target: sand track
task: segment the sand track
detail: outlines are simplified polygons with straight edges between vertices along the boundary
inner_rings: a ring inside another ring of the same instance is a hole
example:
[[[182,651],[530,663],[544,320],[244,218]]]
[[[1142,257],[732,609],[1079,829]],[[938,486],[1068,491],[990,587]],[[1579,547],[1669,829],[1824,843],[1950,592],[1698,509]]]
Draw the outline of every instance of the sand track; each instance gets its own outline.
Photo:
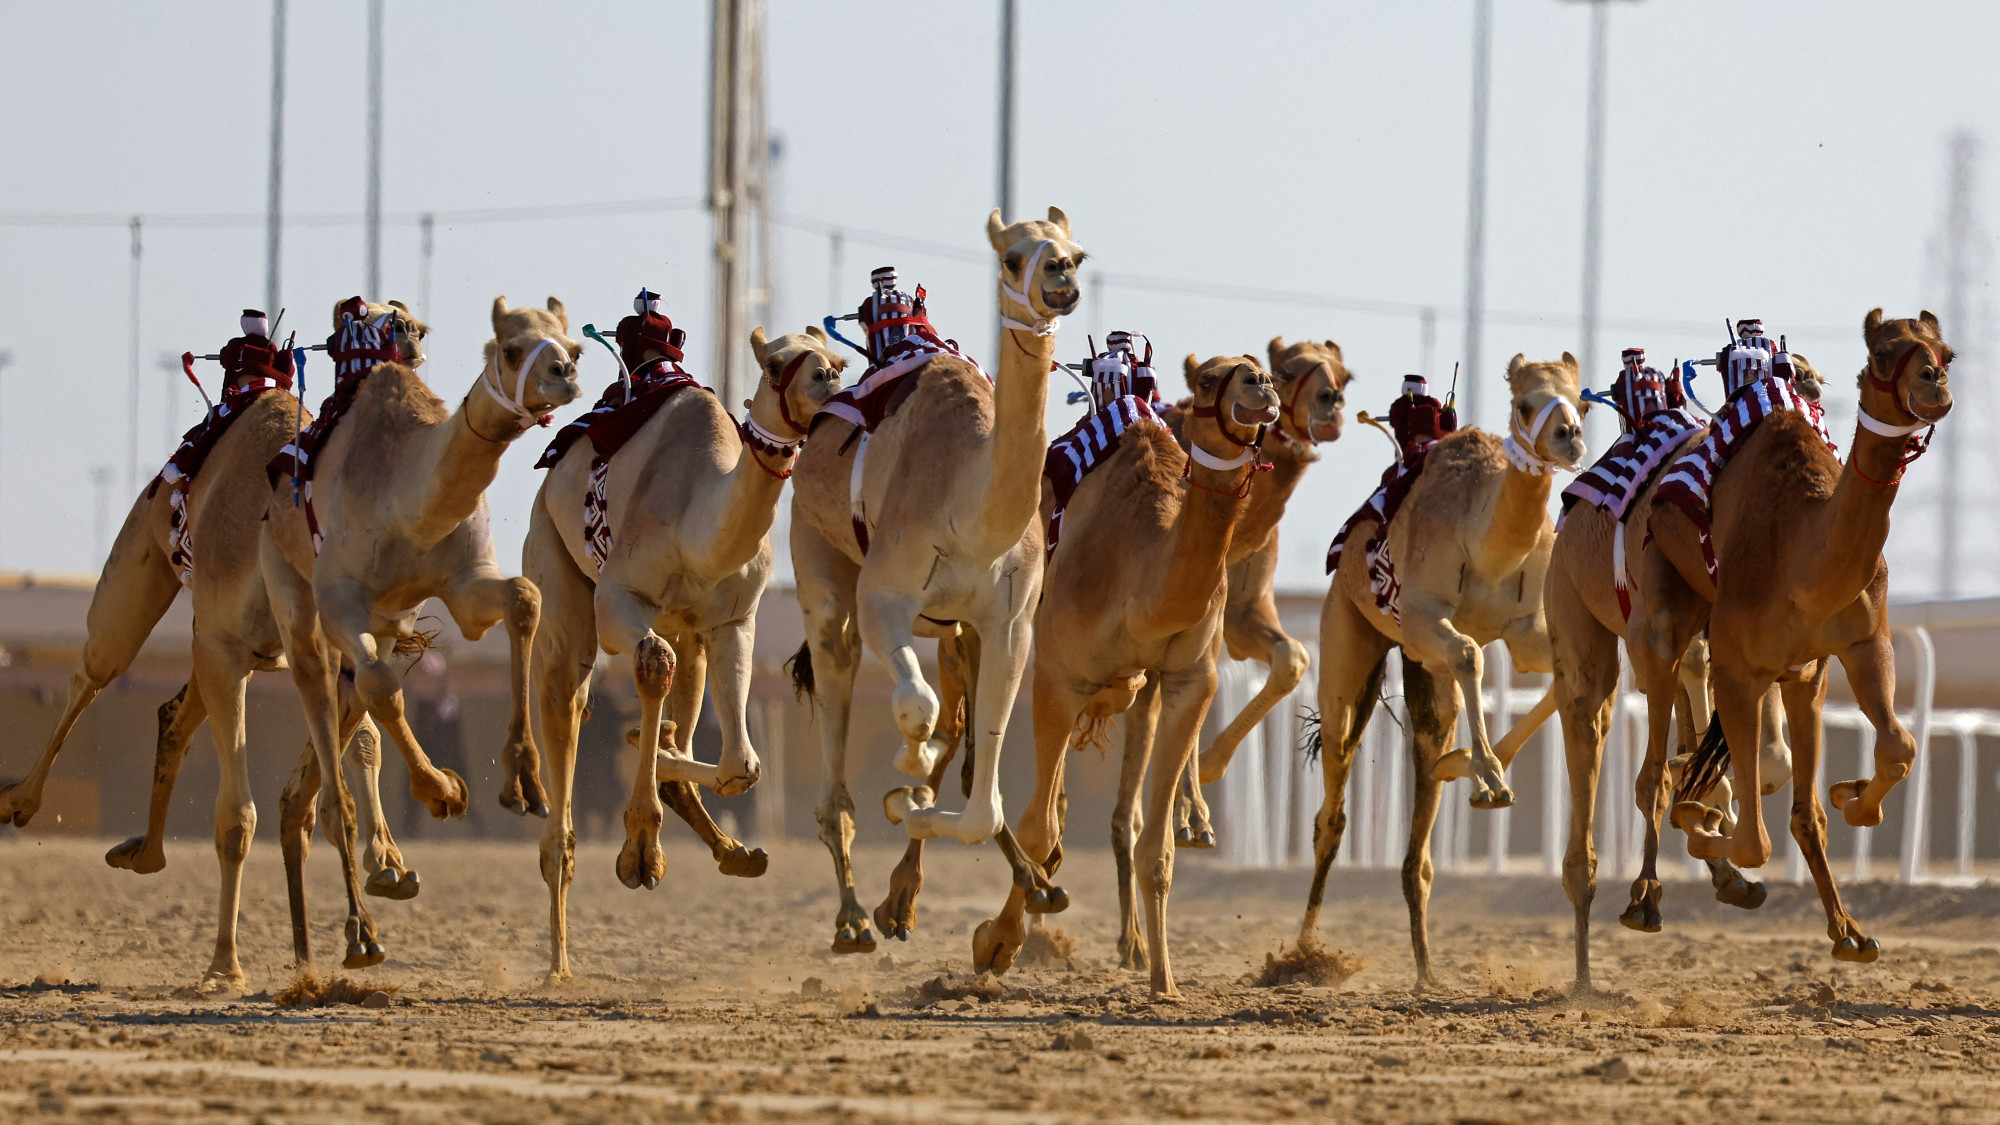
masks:
[[[355,978],[396,990],[388,1007],[277,1008],[269,998],[293,979],[277,849],[257,848],[246,881],[243,945],[253,996],[211,999],[193,991],[212,945],[213,852],[197,844],[171,846],[168,871],[144,878],[106,868],[100,844],[0,837],[0,1116],[82,1112],[115,1120],[437,1118],[538,1121],[605,1120],[1081,1121],[1311,1117],[1393,1121],[1991,1121],[2000,1115],[2000,890],[1857,886],[1848,900],[1886,949],[1876,966],[1835,966],[1809,888],[1779,887],[1753,915],[1714,904],[1704,884],[1670,885],[1667,932],[1642,936],[1615,925],[1624,887],[1599,888],[1596,998],[1569,998],[1568,907],[1551,879],[1441,878],[1432,929],[1443,990],[1413,996],[1403,908],[1392,874],[1335,874],[1323,936],[1367,965],[1339,987],[1250,985],[1295,928],[1304,872],[1233,872],[1182,852],[1172,912],[1180,1003],[1154,1003],[1142,976],[1114,968],[1116,907],[1107,854],[1073,852],[1060,873],[1076,904],[1055,920],[1078,944],[1071,959],[980,982],[967,977],[968,933],[1005,895],[1006,870],[995,851],[934,845],[917,937],[856,958],[827,954],[835,903],[826,853],[809,843],[779,845],[763,880],[726,880],[699,850],[670,845],[668,882],[650,894],[616,885],[610,846],[583,847],[571,905],[576,982],[543,987],[545,903],[532,844],[415,845],[406,851],[424,877],[424,894],[410,903],[371,902],[391,960]],[[320,845],[311,864],[318,949],[336,950],[339,899],[332,855]],[[856,863],[864,903],[882,895],[895,852],[861,848]]]

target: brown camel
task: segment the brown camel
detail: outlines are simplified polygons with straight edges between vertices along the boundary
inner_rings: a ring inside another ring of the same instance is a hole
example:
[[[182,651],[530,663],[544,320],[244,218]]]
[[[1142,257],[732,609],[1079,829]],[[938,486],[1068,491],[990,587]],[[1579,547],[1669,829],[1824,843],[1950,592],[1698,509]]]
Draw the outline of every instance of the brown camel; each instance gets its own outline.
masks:
[[[868,439],[863,470],[855,473],[858,438],[850,421],[825,415],[796,468],[791,543],[806,636],[798,678],[815,683],[824,785],[815,815],[833,860],[841,899],[833,951],[865,953],[876,946],[867,915],[856,899],[850,856],[854,807],[847,788],[847,732],[853,682],[864,645],[888,666],[894,678],[893,715],[906,744],[897,766],[923,777],[936,768],[939,697],[926,682],[913,646],[915,636],[959,636],[972,649],[967,669],[975,777],[963,813],[932,808],[933,788],[899,789],[888,795],[884,810],[916,840],[948,834],[970,845],[1000,836],[1018,878],[1046,883],[1006,834],[998,776],[999,749],[1029,651],[1030,617],[1042,579],[1042,535],[1036,521],[1047,442],[1045,410],[1057,319],[1078,307],[1076,274],[1084,252],[1071,240],[1069,219],[1053,206],[1046,219],[1005,224],[996,210],[987,221],[987,236],[1000,262],[1002,337],[997,375],[990,383],[971,363],[941,354],[904,377],[913,387]],[[914,896],[921,869],[905,860],[891,886],[899,937],[914,925]],[[865,551],[857,535],[857,519],[865,520],[871,544]],[[1037,884],[1037,905],[1048,905],[1051,890]]]
[[[263,467],[294,434],[302,413],[298,399],[281,386],[264,390],[246,403],[232,403],[249,381],[233,378],[221,391],[234,416],[192,477],[185,496],[186,582],[199,626],[191,648],[193,676],[161,709],[146,832],[108,850],[107,864],[147,875],[165,868],[164,825],[175,783],[192,737],[208,719],[221,762],[215,815],[216,845],[221,872],[216,946],[203,988],[239,991],[245,982],[236,945],[242,869],[256,821],[243,745],[244,690],[251,672],[284,667],[282,647],[257,563],[257,539],[271,489]],[[105,686],[123,675],[184,584],[175,554],[173,487],[162,478],[137,497],[112,547],[93,595],[84,650],[72,677],[67,707],[30,777],[0,792],[0,820],[25,825],[38,808],[48,771],[81,714]],[[369,834],[369,867],[372,893],[401,888],[402,863],[377,801],[365,805]],[[410,363],[422,363],[425,328],[399,302],[369,307],[373,316],[389,316],[396,344]],[[372,729],[364,729],[355,738],[367,793],[373,796]],[[407,873],[412,894],[418,883]]]
[[[340,855],[348,899],[346,967],[373,965],[386,956],[361,900],[350,799],[334,753],[365,710],[395,741],[411,773],[411,793],[437,816],[465,814],[466,785],[455,773],[434,767],[404,720],[395,649],[415,647],[417,611],[429,597],[439,597],[467,640],[475,640],[504,619],[509,632],[513,691],[506,756],[516,775],[535,761],[528,729],[528,655],[540,610],[540,595],[526,578],[504,579],[494,556],[484,493],[505,450],[550,411],[577,397],[576,363],[581,346],[566,336],[568,324],[561,302],[550,297],[547,309],[509,308],[497,297],[491,314],[496,338],[485,345],[486,367],[454,413],[409,368],[391,362],[375,368],[355,394],[350,415],[315,456],[314,508],[274,502],[260,545],[260,560],[295,683],[300,689],[315,757],[314,769],[300,769],[287,791],[281,827],[293,889],[295,940],[302,962],[308,956],[299,877],[316,794]],[[340,680],[351,667],[357,705],[340,712]],[[323,541],[316,551],[308,516],[315,510]]]
[[[1875,776],[1833,785],[1829,797],[1851,826],[1879,825],[1886,793],[1908,774],[1918,748],[1893,714],[1894,664],[1886,613],[1887,569],[1881,554],[1902,472],[1922,447],[1912,435],[1939,422],[1952,407],[1947,371],[1953,355],[1932,313],[1885,322],[1878,308],[1863,319],[1868,361],[1860,377],[1859,426],[1844,465],[1796,410],[1776,412],[1749,434],[1715,479],[1710,507],[1716,579],[1711,581],[1697,526],[1680,507],[1655,503],[1646,514],[1653,541],[1635,576],[1648,608],[1643,621],[1636,612],[1625,637],[1636,658],[1667,664],[1705,626],[1708,631],[1714,698],[1737,794],[1761,793],[1762,699],[1777,684],[1792,734],[1793,832],[1819,889],[1836,960],[1870,962],[1880,950],[1842,905],[1825,856],[1825,815],[1816,792],[1827,659],[1839,658],[1862,710],[1877,731]],[[1674,807],[1672,820],[1689,833],[1690,854],[1756,868],[1769,859],[1770,843],[1757,800],[1743,800],[1735,826],[1726,826],[1720,811],[1690,799]],[[1664,769],[1650,755],[1639,782],[1640,806],[1655,823],[1667,802]],[[1565,712],[1565,728],[1588,721],[1587,697]]]
[[[1246,517],[1259,462],[1255,446],[1265,427],[1279,421],[1281,399],[1270,376],[1249,356],[1215,357],[1201,363],[1189,354],[1183,370],[1193,397],[1179,428],[1195,452],[1186,454],[1165,426],[1134,424],[1111,455],[1079,483],[1063,517],[1063,534],[1051,559],[1035,621],[1037,640],[1033,687],[1037,785],[1020,821],[1020,846],[1051,872],[1060,864],[1060,799],[1069,749],[1088,729],[1139,705],[1126,722],[1119,802],[1112,833],[1125,924],[1120,956],[1130,968],[1151,965],[1151,989],[1176,996],[1166,943],[1166,908],[1175,849],[1167,829],[1173,803],[1215,689],[1227,570],[1235,531]],[[1009,967],[1025,940],[1026,888],[1015,885],[998,917],[981,924],[974,935],[974,965],[999,971]],[[1161,749],[1141,830],[1134,810],[1158,730]],[[1135,879],[1146,922],[1144,951],[1139,946]]]
[[[1461,706],[1468,706],[1475,805],[1494,806],[1510,801],[1500,760],[1488,743],[1479,702],[1485,644],[1506,640],[1515,668],[1549,671],[1552,660],[1540,605],[1543,577],[1555,535],[1546,511],[1555,468],[1574,468],[1584,457],[1577,363],[1567,352],[1559,363],[1528,363],[1518,354],[1508,365],[1510,436],[1506,442],[1473,428],[1449,434],[1435,444],[1388,531],[1387,550],[1400,590],[1399,615],[1384,608],[1371,588],[1367,554],[1357,546],[1375,525],[1358,527],[1341,557],[1322,612],[1319,698],[1325,798],[1315,824],[1315,870],[1300,935],[1301,947],[1317,947],[1317,921],[1327,876],[1345,830],[1344,791],[1357,745],[1375,706],[1388,651],[1402,646],[1415,780],[1414,811],[1402,878],[1420,987],[1436,984],[1429,957],[1426,914],[1432,876],[1430,841],[1442,791],[1435,769],[1449,748]]]
[[[1275,336],[1267,344],[1268,365],[1281,401],[1281,416],[1264,441],[1264,456],[1273,469],[1253,480],[1248,508],[1232,536],[1223,631],[1227,654],[1235,660],[1257,660],[1270,670],[1264,686],[1199,755],[1184,778],[1175,809],[1175,845],[1212,848],[1216,841],[1200,786],[1219,782],[1244,737],[1302,682],[1311,662],[1307,648],[1284,632],[1275,604],[1275,573],[1279,556],[1279,523],[1308,466],[1320,459],[1315,446],[1341,437],[1346,385],[1353,379],[1334,340],[1287,343]],[[1184,413],[1176,410],[1166,418],[1185,449]]]
[[[663,751],[642,753],[625,817],[627,840],[616,864],[625,886],[654,888],[666,872],[660,841],[664,796],[685,816],[700,809],[693,782],[733,795],[751,788],[762,770],[745,726],[757,610],[772,564],[768,533],[813,413],[839,388],[841,367],[819,328],[769,341],[760,326],[750,338],[761,375],[747,418],[784,444],[747,440],[717,397],[693,386],[671,394],[607,463],[603,498],[612,545],[600,569],[586,545],[585,497],[591,488],[595,449],[589,441],[574,442],[551,469],[533,506],[523,571],[541,592],[545,610],[533,647],[540,739],[548,751],[553,809],[541,846],[541,868],[551,894],[551,981],[569,978],[565,901],[574,866],[571,796],[578,733],[598,650],[632,656],[641,711],[634,745]],[[700,711],[705,664],[712,656],[717,673],[713,696],[724,739],[719,765],[696,762],[691,745],[676,748],[668,730],[690,731]],[[739,846],[719,857],[725,872],[752,874],[748,850]]]

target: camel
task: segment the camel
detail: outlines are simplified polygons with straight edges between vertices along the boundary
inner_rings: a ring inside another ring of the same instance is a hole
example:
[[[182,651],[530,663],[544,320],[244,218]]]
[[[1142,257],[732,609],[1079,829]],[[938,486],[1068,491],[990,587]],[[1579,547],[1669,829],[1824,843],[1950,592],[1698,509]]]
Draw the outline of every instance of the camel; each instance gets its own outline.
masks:
[[[684,817],[699,811],[693,782],[733,795],[751,788],[762,771],[745,727],[757,609],[771,568],[770,526],[814,412],[839,388],[842,365],[818,327],[768,340],[761,326],[750,337],[761,377],[741,428],[714,395],[692,386],[670,393],[604,468],[604,511],[612,545],[600,568],[586,545],[585,502],[595,464],[590,441],[575,441],[551,468],[532,508],[523,571],[542,593],[544,613],[532,650],[539,734],[547,755],[553,809],[541,846],[541,870],[551,892],[551,982],[570,979],[565,904],[574,866],[571,794],[578,734],[598,650],[632,656],[640,708],[633,746],[662,750],[642,753],[625,817],[627,839],[616,863],[625,886],[655,888],[666,871],[660,843],[664,795]],[[719,764],[697,763],[690,746],[675,750],[671,730],[690,730],[699,714],[706,662],[712,657],[717,673],[713,696],[724,739]],[[738,845],[718,857],[727,873],[750,856]],[[646,360],[665,359],[664,352],[648,350]]]
[[[1450,746],[1460,709],[1467,705],[1475,806],[1496,807],[1511,801],[1500,759],[1489,745],[1479,704],[1484,646],[1497,639],[1507,642],[1515,668],[1550,671],[1551,653],[1540,604],[1543,579],[1555,535],[1546,511],[1555,469],[1574,469],[1584,458],[1577,362],[1566,352],[1559,362],[1527,362],[1518,354],[1508,364],[1510,436],[1505,442],[1476,429],[1460,430],[1438,439],[1388,531],[1387,552],[1400,585],[1399,614],[1383,607],[1371,585],[1366,551],[1344,550],[1322,610],[1319,712],[1325,797],[1315,823],[1315,867],[1299,941],[1302,948],[1317,948],[1317,920],[1328,874],[1346,826],[1344,792],[1357,745],[1375,706],[1389,649],[1402,647],[1415,783],[1410,841],[1402,869],[1419,988],[1437,984],[1429,959],[1426,910],[1433,877],[1429,842],[1442,795],[1435,768]],[[1353,542],[1376,525],[1358,527]]]
[[[1341,437],[1346,385],[1353,379],[1334,340],[1287,343],[1276,336],[1267,343],[1268,369],[1275,380],[1283,408],[1262,449],[1273,470],[1254,478],[1248,508],[1232,536],[1223,633],[1227,653],[1234,660],[1257,660],[1270,670],[1263,688],[1198,755],[1198,771],[1192,764],[1175,807],[1175,845],[1212,848],[1216,841],[1200,786],[1219,782],[1244,737],[1302,682],[1311,662],[1307,648],[1284,632],[1275,604],[1274,584],[1279,552],[1279,522],[1307,467],[1319,459],[1315,446]],[[1185,449],[1184,414],[1175,410],[1166,417]]]
[[[528,727],[528,656],[540,611],[540,595],[526,578],[503,578],[494,555],[484,494],[506,449],[552,410],[577,398],[576,361],[582,346],[567,337],[568,321],[561,302],[551,296],[545,310],[492,305],[493,340],[484,345],[485,367],[455,412],[449,411],[412,369],[393,362],[376,367],[354,394],[351,415],[315,454],[314,505],[272,504],[260,543],[260,562],[295,683],[300,690],[315,758],[313,768],[299,770],[287,790],[281,828],[293,890],[295,941],[302,962],[308,958],[299,875],[316,795],[340,855],[348,902],[345,968],[375,965],[387,956],[364,905],[354,856],[355,826],[335,752],[365,710],[395,741],[411,773],[411,794],[438,816],[464,816],[467,796],[462,778],[432,765],[405,721],[394,652],[421,647],[415,618],[426,598],[439,597],[467,640],[475,640],[504,620],[510,637],[512,699],[506,759],[516,777],[534,758]],[[351,668],[356,706],[340,709],[340,681]],[[315,512],[323,542],[316,545],[312,519]]]
[[[832,949],[837,953],[867,952],[876,947],[868,916],[856,900],[850,854],[854,807],[847,786],[847,731],[853,683],[864,643],[894,676],[893,715],[906,744],[897,768],[924,778],[937,766],[940,699],[925,680],[913,646],[915,636],[958,636],[970,651],[966,672],[975,777],[963,812],[938,810],[932,787],[894,789],[885,799],[885,813],[916,841],[948,834],[969,845],[999,837],[1017,878],[1034,882],[1033,903],[1043,909],[1052,901],[1046,878],[1020,855],[1005,825],[997,772],[1002,739],[1030,648],[1030,615],[1040,588],[1043,546],[1037,521],[1047,440],[1045,410],[1058,319],[1078,306],[1077,269],[1084,256],[1061,209],[1050,207],[1047,219],[1006,224],[997,210],[987,220],[987,237],[1000,262],[1000,311],[1003,327],[997,377],[990,382],[971,363],[947,354],[932,357],[903,378],[908,394],[863,443],[854,423],[823,413],[819,425],[828,431],[808,444],[795,469],[791,544],[807,642],[794,664],[795,679],[815,686],[823,781],[815,816],[834,863],[841,898]],[[890,888],[899,938],[915,924],[913,897],[922,873],[906,861]]]
[[[256,820],[243,744],[244,689],[251,672],[284,667],[282,648],[256,559],[258,533],[271,492],[264,466],[295,433],[304,412],[286,384],[263,389],[245,402],[239,397],[256,389],[251,379],[232,377],[221,390],[233,418],[209,450],[182,497],[185,538],[176,541],[174,489],[163,472],[136,500],[122,526],[93,593],[83,653],[73,673],[67,706],[35,768],[23,782],[0,791],[0,820],[25,825],[38,809],[45,777],[79,717],[106,685],[123,675],[185,583],[199,624],[191,648],[193,674],[177,695],[161,706],[146,833],[109,849],[106,864],[143,875],[165,869],[164,832],[171,796],[189,744],[204,721],[209,721],[221,764],[215,819],[217,852],[222,874],[215,950],[202,984],[206,989],[240,990],[245,980],[236,945],[242,869]],[[406,872],[379,806],[372,726],[355,734],[357,763],[363,770],[371,893],[405,897],[418,886],[414,872]],[[398,350],[412,365],[423,363],[422,340],[428,330],[399,302],[369,306],[372,316],[388,318]],[[174,560],[184,550],[185,572]]]
[[[1825,815],[1816,790],[1828,659],[1840,660],[1861,710],[1877,731],[1874,776],[1832,785],[1829,798],[1851,826],[1879,825],[1886,794],[1907,775],[1919,747],[1893,714],[1894,662],[1886,614],[1887,568],[1881,554],[1903,470],[1925,447],[1912,435],[1941,421],[1953,406],[1947,373],[1953,355],[1932,312],[1886,322],[1876,308],[1862,322],[1869,359],[1860,376],[1859,419],[1850,455],[1842,464],[1800,411],[1773,412],[1749,434],[1714,479],[1710,509],[1715,573],[1711,577],[1698,526],[1679,506],[1655,503],[1644,513],[1652,541],[1634,574],[1647,611],[1634,615],[1624,634],[1636,668],[1648,667],[1649,695],[1694,634],[1707,628],[1712,686],[1721,735],[1704,746],[1727,755],[1736,793],[1762,793],[1763,700],[1774,684],[1781,695],[1792,737],[1792,828],[1823,901],[1834,959],[1866,963],[1878,959],[1880,947],[1843,907],[1825,855]],[[1684,782],[1670,819],[1689,834],[1690,854],[1758,868],[1771,853],[1759,802],[1745,799],[1732,826],[1717,809],[1693,799],[1705,784]],[[1650,824],[1657,824],[1668,800],[1661,752],[1651,742],[1636,796]],[[1577,688],[1564,708],[1565,737],[1588,744],[1594,735],[1597,684]],[[1634,884],[1634,908],[1657,903],[1654,887]],[[1704,777],[1702,762],[1688,766],[1690,776]]]
[[[1250,512],[1264,428],[1280,420],[1282,400],[1269,374],[1249,355],[1201,360],[1190,354],[1183,365],[1192,403],[1174,412],[1193,451],[1185,454],[1166,426],[1132,424],[1116,447],[1078,486],[1063,517],[1063,534],[1050,560],[1035,620],[1038,643],[1032,683],[1037,783],[1019,825],[1020,847],[1051,873],[1060,864],[1060,798],[1068,752],[1097,725],[1126,710],[1123,768],[1112,834],[1125,922],[1120,957],[1129,968],[1151,966],[1150,986],[1157,995],[1177,996],[1166,943],[1166,908],[1175,849],[1167,828],[1173,803],[1214,693],[1227,572],[1236,532]],[[1026,887],[1015,885],[998,917],[981,924],[974,935],[974,964],[979,968],[1007,969],[1025,940]],[[1134,813],[1158,731],[1159,756],[1143,819]],[[1145,946],[1139,944],[1134,881],[1144,902]]]

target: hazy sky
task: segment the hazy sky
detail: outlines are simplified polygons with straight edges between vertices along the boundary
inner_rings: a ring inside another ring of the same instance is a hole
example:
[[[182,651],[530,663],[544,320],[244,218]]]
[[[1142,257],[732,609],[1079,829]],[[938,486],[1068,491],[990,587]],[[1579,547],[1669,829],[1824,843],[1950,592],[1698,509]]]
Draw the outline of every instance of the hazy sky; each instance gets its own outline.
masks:
[[[1403,305],[1438,309],[1434,385],[1462,353],[1471,2],[1107,4],[1022,0],[1017,209],[1062,205],[1091,256],[1086,307],[1064,327],[1064,355],[1081,357],[1086,331],[1146,331],[1168,357],[1262,350],[1270,336],[1336,338],[1358,376],[1350,404],[1379,410],[1420,358],[1419,321]],[[1644,345],[1657,360],[1713,352],[1725,317],[1760,316],[1830,374],[1836,437],[1851,436],[1861,317],[1873,305],[1907,316],[1940,292],[1927,256],[1943,212],[1947,136],[1959,127],[2000,138],[1990,61],[2000,46],[2000,7],[1989,3],[1738,3],[1649,0],[1611,12],[1602,357],[1589,382],[1607,384],[1618,347]],[[264,293],[261,226],[166,226],[168,215],[261,212],[265,193],[270,7],[244,3],[0,4],[0,96],[9,106],[0,134],[0,349],[14,353],[0,392],[0,569],[96,571],[91,467],[112,467],[114,522],[127,507],[128,254],[123,226],[25,225],[21,216],[159,214],[144,231],[139,472],[148,477],[201,406],[159,355],[217,348]],[[709,369],[707,218],[699,209],[507,223],[452,221],[451,211],[700,197],[705,179],[706,4],[388,2],[384,203],[392,216],[438,211],[429,381],[454,402],[475,378],[494,294],[523,303],[560,295],[576,323],[616,321],[641,283],[658,289],[692,340],[690,369]],[[996,2],[833,4],[772,0],[769,21],[770,127],[784,142],[779,206],[803,222],[781,231],[777,328],[790,331],[859,299],[870,267],[892,263],[929,288],[936,324],[986,355],[991,345],[994,270],[981,233],[994,196]],[[1578,345],[1587,9],[1557,0],[1501,0],[1495,7],[1486,335],[1481,368],[1493,414],[1507,355],[1551,358]],[[283,291],[292,324],[320,335],[333,301],[362,288],[362,230],[323,217],[362,208],[365,5],[295,0],[291,7],[285,206],[303,220],[285,231]],[[1302,486],[1287,518],[1282,582],[1316,586],[1327,538],[1370,488],[1390,452],[1381,436],[1354,426]],[[1983,385],[1969,360],[1955,374],[1975,549],[1991,560],[1992,459]],[[1945,473],[1937,455],[1912,470],[1891,549],[1902,594],[1932,586],[1929,493]],[[517,567],[540,435],[511,452],[491,493],[503,565]],[[418,232],[404,221],[385,232],[385,295],[417,301]],[[830,308],[827,222],[849,228],[839,307]],[[866,244],[867,231],[956,246],[952,257]],[[589,399],[614,373],[594,346],[584,364]],[[2000,567],[1971,566],[1967,587],[2000,589]],[[1244,299],[1242,287],[1307,294],[1302,301]],[[1979,187],[1979,214],[1992,215],[1991,175]]]

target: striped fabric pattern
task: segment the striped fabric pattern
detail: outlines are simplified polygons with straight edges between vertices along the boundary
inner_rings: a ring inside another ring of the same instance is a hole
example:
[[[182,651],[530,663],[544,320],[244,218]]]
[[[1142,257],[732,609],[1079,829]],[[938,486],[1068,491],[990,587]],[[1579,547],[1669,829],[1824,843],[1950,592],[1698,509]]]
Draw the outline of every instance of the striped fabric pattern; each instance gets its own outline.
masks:
[[[1788,410],[1805,416],[1830,451],[1839,452],[1825,425],[1821,405],[1800,396],[1787,379],[1773,374],[1765,374],[1733,394],[1716,415],[1704,442],[1671,463],[1655,498],[1680,508],[1696,525],[1711,582],[1717,578],[1717,563],[1713,550],[1711,530],[1713,484],[1735,454],[1768,416]]]
[[[854,385],[835,394],[819,408],[819,412],[844,420],[870,433],[886,419],[895,389],[902,378],[938,356],[952,356],[977,366],[976,362],[960,350],[954,342],[940,338],[927,322],[910,324],[909,335],[891,346],[880,364],[873,365]]]
[[[1045,461],[1044,476],[1053,489],[1054,506],[1047,537],[1047,557],[1052,558],[1060,537],[1064,512],[1076,489],[1088,473],[1115,451],[1127,429],[1140,426],[1166,426],[1146,401],[1132,395],[1122,395],[1083,419],[1071,430],[1051,443]]]
[[[614,542],[608,524],[608,507],[606,493],[610,458],[605,456],[594,457],[583,502],[585,551],[592,565],[593,579],[601,572]]]
[[[1629,505],[1674,450],[1691,435],[1703,429],[1706,424],[1686,409],[1668,409],[1651,414],[1636,431],[1620,435],[1601,458],[1563,491],[1565,513],[1571,501],[1585,502],[1622,520]]]

